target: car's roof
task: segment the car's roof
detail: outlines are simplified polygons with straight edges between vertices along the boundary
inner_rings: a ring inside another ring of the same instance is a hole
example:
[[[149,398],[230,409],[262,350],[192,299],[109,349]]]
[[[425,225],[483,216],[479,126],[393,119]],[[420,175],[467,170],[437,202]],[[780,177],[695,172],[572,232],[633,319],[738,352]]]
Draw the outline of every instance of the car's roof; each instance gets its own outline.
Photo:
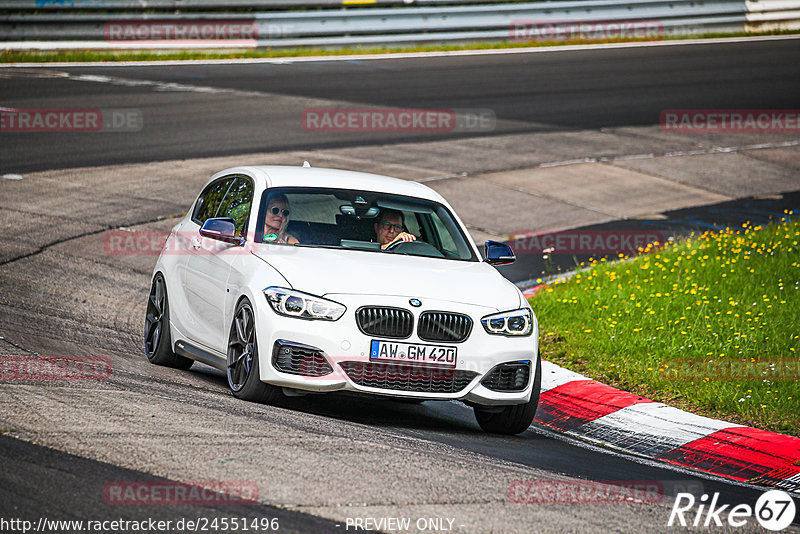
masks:
[[[420,183],[391,177],[368,173],[337,169],[293,166],[273,166],[257,166],[239,167],[225,170],[215,175],[215,178],[226,174],[245,173],[265,180],[265,187],[325,187],[380,192],[399,195],[417,197],[442,202],[442,197],[432,189]]]

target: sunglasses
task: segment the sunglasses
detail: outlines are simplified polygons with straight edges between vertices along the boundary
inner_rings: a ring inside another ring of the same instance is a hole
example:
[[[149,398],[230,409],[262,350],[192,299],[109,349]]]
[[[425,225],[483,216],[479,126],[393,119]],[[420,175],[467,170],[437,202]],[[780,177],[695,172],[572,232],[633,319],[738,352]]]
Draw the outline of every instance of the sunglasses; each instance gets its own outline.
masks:
[[[281,209],[277,207],[273,207],[270,211],[273,215],[277,215],[281,213],[282,213],[283,217],[289,217],[290,213],[289,209],[285,209],[281,210]]]
[[[397,232],[402,232],[403,230],[403,225],[399,224],[393,224],[386,222],[385,222],[380,225],[384,230],[389,231],[393,229]]]

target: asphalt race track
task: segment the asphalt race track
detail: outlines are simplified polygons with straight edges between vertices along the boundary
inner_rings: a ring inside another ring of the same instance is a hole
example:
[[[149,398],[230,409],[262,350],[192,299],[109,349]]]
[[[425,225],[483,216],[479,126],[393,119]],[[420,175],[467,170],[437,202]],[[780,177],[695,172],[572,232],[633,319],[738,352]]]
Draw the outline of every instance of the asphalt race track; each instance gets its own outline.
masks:
[[[453,134],[367,133],[310,133],[302,129],[299,118],[302,108],[349,105],[411,108],[492,109],[499,123],[492,135],[653,125],[663,109],[707,108],[720,109],[791,109],[797,106],[797,89],[800,84],[800,47],[795,39],[774,41],[524,54],[461,56],[443,58],[262,63],[238,65],[8,69],[1,71],[0,97],[5,107],[32,107],[44,102],[50,107],[79,108],[137,108],[142,110],[145,127],[139,134],[110,133],[56,136],[50,134],[2,135],[2,172],[24,172],[47,169],[344,146],[438,140]],[[84,77],[81,83],[67,77]]]
[[[340,395],[288,398],[276,407],[244,403],[230,396],[223,374],[198,363],[188,372],[151,366],[143,355],[141,335],[153,255],[114,255],[104,249],[103,232],[120,227],[161,231],[171,228],[213,171],[240,163],[311,163],[380,172],[430,182],[452,202],[478,240],[542,226],[546,215],[555,229],[605,223],[627,217],[626,206],[611,203],[602,209],[552,192],[528,200],[493,194],[486,184],[506,184],[514,172],[570,172],[568,167],[542,167],[550,162],[587,161],[602,187],[604,172],[654,180],[643,213],[650,214],[760,195],[773,197],[800,190],[800,137],[795,133],[676,135],[658,129],[662,109],[796,109],[800,107],[800,40],[781,39],[739,43],[378,60],[271,62],[217,65],[0,68],[1,108],[126,109],[141,113],[140,130],[91,133],[0,133],[0,356],[36,355],[109,358],[112,373],[105,381],[0,381],[0,518],[100,520],[277,519],[284,532],[354,532],[353,518],[444,519],[435,532],[547,532],[664,532],[677,491],[719,493],[719,504],[754,504],[761,491],[597,449],[534,426],[516,438],[482,434],[470,409],[456,402],[413,404]],[[339,106],[492,110],[497,122],[492,131],[363,133],[309,132],[300,125],[303,109]],[[665,494],[654,502],[518,503],[509,489],[519,481],[639,481],[657,484]],[[258,489],[254,503],[231,503],[224,500],[182,505],[119,505],[106,498],[109,484],[229,481]],[[756,522],[706,531],[762,532]]]

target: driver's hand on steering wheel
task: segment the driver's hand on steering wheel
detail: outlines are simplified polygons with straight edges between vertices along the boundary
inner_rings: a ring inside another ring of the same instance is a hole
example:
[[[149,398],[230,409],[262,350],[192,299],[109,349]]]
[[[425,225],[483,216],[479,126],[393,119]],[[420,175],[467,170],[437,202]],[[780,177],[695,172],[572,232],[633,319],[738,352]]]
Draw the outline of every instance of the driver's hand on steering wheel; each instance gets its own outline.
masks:
[[[399,242],[408,242],[415,241],[416,237],[412,234],[406,232],[402,232],[396,236],[393,240],[388,243],[381,246],[381,249],[384,250],[394,245]]]

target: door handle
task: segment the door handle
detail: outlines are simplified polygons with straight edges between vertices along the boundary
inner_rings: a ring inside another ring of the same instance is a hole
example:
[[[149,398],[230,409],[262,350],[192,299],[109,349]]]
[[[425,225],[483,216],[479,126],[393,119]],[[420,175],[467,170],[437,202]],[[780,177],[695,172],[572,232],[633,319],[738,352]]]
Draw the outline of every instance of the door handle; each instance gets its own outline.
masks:
[[[195,249],[200,249],[201,245],[201,243],[199,239],[197,238],[192,238],[191,242],[191,246]]]

